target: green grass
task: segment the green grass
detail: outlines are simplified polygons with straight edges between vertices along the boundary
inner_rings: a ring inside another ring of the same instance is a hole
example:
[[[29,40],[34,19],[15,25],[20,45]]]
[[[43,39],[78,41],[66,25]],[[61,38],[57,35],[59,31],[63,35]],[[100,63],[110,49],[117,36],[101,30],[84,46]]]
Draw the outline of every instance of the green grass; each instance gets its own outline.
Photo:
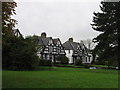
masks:
[[[93,65],[91,66],[98,67],[108,67],[107,65]],[[108,66],[112,68],[115,68],[115,66]]]
[[[118,71],[116,70],[102,70],[98,69],[94,70],[86,69],[76,68],[72,68],[50,67],[40,67],[40,69],[36,71],[4,71],[2,72],[3,76],[3,84],[2,82],[3,88],[117,88],[118,86]]]
[[[84,64],[83,66],[71,64],[58,64],[56,65],[62,66],[66,66],[79,67],[83,67],[84,69]],[[95,67],[108,68],[108,67],[107,65],[92,65],[92,64],[89,66]],[[113,68],[115,68],[115,66],[109,66],[109,67]]]

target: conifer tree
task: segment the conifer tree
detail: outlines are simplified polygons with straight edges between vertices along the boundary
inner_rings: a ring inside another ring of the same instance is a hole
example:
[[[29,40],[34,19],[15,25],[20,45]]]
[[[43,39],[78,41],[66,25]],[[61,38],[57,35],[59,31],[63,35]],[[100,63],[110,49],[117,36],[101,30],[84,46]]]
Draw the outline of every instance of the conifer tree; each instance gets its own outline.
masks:
[[[94,50],[94,53],[97,53],[99,56],[98,61],[99,59],[99,63],[103,64],[104,61],[107,61],[108,63],[108,65],[113,64],[118,65],[118,55],[117,57],[118,53],[118,38],[120,34],[118,32],[120,29],[120,2],[101,2],[101,7],[100,5],[101,12],[100,12],[95,13],[94,11],[93,24],[91,24],[93,29],[102,33],[97,36],[97,37],[92,40],[97,43],[97,44]]]

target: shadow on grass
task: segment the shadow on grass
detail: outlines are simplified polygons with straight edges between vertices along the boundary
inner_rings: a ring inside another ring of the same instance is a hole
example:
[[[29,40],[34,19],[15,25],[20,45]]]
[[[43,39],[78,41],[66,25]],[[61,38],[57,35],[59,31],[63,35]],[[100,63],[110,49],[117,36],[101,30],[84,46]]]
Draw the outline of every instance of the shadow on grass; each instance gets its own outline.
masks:
[[[40,67],[35,67],[37,68],[33,71],[52,71],[56,70],[55,67],[51,66],[38,66]]]

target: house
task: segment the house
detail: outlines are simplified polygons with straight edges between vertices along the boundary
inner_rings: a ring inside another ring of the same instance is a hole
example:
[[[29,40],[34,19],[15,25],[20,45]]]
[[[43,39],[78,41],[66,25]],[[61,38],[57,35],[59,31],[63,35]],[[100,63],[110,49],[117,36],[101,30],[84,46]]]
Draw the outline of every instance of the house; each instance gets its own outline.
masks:
[[[38,44],[40,45],[41,49],[38,53],[38,55],[41,59],[46,60],[52,60],[52,62],[57,62],[57,60],[56,60],[58,56],[65,56],[66,52],[65,54],[65,50],[59,38],[53,39],[51,38],[53,37],[47,37],[46,33],[42,33],[40,37],[38,39]]]
[[[22,37],[22,35],[19,30],[20,29],[15,29],[14,28],[13,33],[16,37]]]
[[[75,60],[78,59],[82,60],[82,63],[91,63],[92,60],[91,56],[92,57],[88,52],[88,51],[83,42],[78,43],[80,42],[75,42],[74,43],[73,38],[69,38],[69,40],[64,43],[63,44],[64,49],[65,48],[66,55],[69,59],[69,62],[70,64],[75,63]]]

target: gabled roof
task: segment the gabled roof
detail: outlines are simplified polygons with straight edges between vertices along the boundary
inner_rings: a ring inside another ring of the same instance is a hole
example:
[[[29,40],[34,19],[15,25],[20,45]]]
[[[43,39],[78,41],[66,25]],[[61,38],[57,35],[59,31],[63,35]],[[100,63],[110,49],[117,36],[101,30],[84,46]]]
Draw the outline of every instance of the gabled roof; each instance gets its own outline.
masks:
[[[38,38],[39,42],[38,41],[39,45],[45,45],[46,46],[51,39],[52,41],[52,37],[49,37],[43,38],[40,37]]]
[[[64,46],[65,50],[73,50],[73,48],[70,43],[69,41],[65,41],[67,42],[63,43],[63,48]]]
[[[79,43],[75,42],[74,42],[72,43],[71,44],[72,48],[76,51],[78,47]]]
[[[62,43],[61,42],[59,38],[57,38],[53,39],[54,46],[55,45],[57,45],[59,41],[60,46],[62,46],[64,48]]]
[[[73,42],[65,41],[67,42],[63,43],[63,48],[64,46],[65,50],[77,50],[77,48],[79,44],[78,42]]]
[[[83,55],[82,51],[87,52],[87,50],[84,44],[84,43],[78,43],[78,42],[70,42],[70,41],[67,41],[65,43],[63,43],[63,46],[64,46],[65,50],[73,50],[73,55],[78,55],[80,56]],[[83,50],[81,51],[81,50]],[[84,53],[85,54],[85,53]]]
[[[14,29],[13,31],[14,35],[18,37],[21,36],[22,36],[22,35],[19,30],[20,29]]]
[[[54,44],[57,45],[57,42],[61,40],[58,38],[54,39],[53,40]]]

